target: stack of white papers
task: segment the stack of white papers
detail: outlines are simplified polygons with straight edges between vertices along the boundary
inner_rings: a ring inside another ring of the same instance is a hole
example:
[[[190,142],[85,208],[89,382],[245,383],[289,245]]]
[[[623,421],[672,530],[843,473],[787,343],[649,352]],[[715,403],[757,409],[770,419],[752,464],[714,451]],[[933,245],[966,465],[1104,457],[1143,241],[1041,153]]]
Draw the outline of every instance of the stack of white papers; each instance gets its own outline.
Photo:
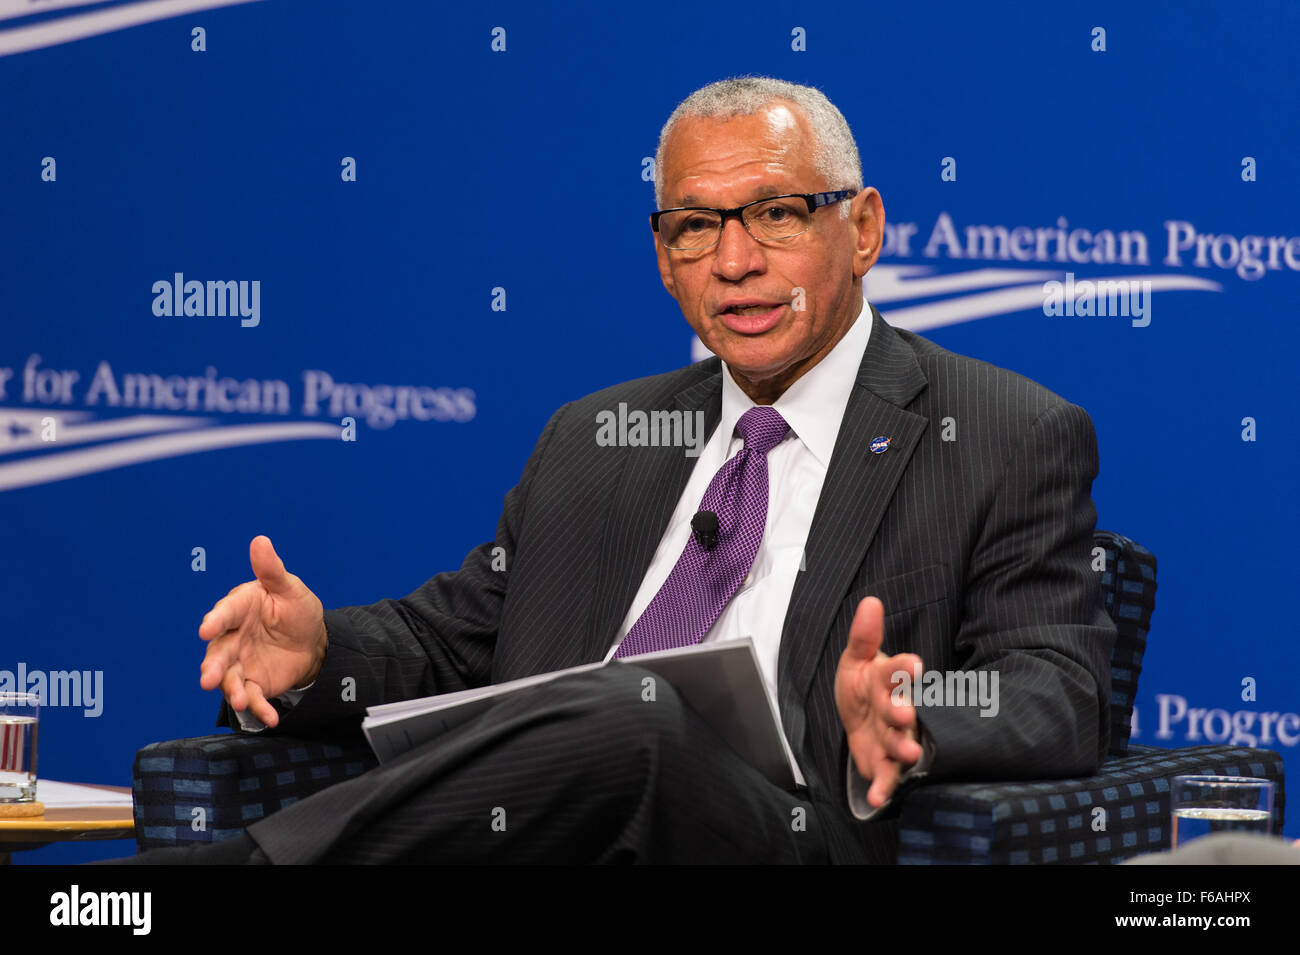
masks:
[[[131,792],[121,793],[86,785],[62,782],[38,778],[36,798],[48,809],[56,808],[111,807],[131,808],[133,804]]]
[[[368,708],[362,727],[380,762],[387,762],[468,721],[490,708],[498,697],[569,675],[627,662],[647,669],[668,681],[680,695],[741,757],[785,790],[794,788],[795,761],[780,727],[778,716],[766,691],[751,639],[744,639],[688,646],[536,675],[509,682]]]

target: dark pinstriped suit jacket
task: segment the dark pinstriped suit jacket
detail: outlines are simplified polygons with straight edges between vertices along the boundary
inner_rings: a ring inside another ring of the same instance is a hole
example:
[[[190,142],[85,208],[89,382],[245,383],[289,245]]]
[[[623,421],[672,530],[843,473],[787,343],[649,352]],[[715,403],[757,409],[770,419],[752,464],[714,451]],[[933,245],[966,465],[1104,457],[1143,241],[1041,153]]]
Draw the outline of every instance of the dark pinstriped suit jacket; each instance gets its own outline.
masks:
[[[857,604],[866,595],[880,596],[886,611],[885,651],[917,653],[929,670],[992,669],[999,672],[1000,714],[982,718],[978,707],[924,708],[918,714],[937,745],[928,780],[1036,778],[1090,774],[1104,756],[1108,742],[1109,656],[1114,637],[1089,560],[1096,513],[1089,492],[1099,467],[1095,435],[1087,413],[1021,376],[945,350],[922,338],[887,325],[873,306],[874,328],[847,407],[806,546],[806,565],[792,593],[779,652],[778,696],[784,725],[819,810],[838,813],[842,824],[832,836],[834,858],[893,861],[897,820],[853,821],[845,800],[847,744],[833,699],[833,679]],[[437,575],[406,598],[326,612],[330,647],[321,675],[297,706],[285,713],[277,732],[291,733],[345,718],[355,723],[367,705],[498,682],[602,659],[614,639],[695,464],[680,448],[597,447],[597,412],[618,409],[704,411],[709,435],[721,415],[721,363],[713,358],[677,371],[620,384],[561,407],[545,428],[517,486],[507,494],[495,540],[472,550],[459,571]],[[338,688],[345,675],[357,680],[356,702],[342,702]],[[504,548],[506,571],[492,570],[494,547]],[[877,435],[891,438],[884,454],[868,451]]]

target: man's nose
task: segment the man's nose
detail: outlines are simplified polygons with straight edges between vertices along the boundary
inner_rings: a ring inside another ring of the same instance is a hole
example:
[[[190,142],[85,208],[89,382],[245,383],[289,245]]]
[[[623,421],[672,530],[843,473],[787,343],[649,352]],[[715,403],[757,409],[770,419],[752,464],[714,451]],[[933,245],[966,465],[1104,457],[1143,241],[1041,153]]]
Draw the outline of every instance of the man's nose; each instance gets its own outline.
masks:
[[[763,270],[765,263],[762,247],[745,228],[739,217],[731,217],[724,222],[715,252],[714,271],[718,276],[731,280],[737,280],[752,272]]]

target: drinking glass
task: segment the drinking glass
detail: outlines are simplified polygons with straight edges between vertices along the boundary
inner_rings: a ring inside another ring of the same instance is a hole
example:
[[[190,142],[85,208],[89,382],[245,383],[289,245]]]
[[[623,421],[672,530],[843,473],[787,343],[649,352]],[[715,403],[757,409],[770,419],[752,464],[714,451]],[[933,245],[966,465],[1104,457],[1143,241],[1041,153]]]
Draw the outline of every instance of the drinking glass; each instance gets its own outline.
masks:
[[[1248,777],[1201,775],[1174,776],[1171,800],[1173,818],[1172,847],[1176,848],[1192,839],[1215,832],[1232,831],[1271,834],[1274,784],[1267,779]]]
[[[37,745],[39,708],[38,694],[0,690],[0,803],[14,803],[33,802],[36,798]]]

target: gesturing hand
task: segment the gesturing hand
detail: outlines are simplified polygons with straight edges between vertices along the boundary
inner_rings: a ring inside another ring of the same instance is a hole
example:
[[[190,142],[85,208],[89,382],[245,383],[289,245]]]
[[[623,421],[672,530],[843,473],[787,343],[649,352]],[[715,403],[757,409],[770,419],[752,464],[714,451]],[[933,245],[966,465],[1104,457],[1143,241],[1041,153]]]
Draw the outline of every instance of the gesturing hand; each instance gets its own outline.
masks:
[[[917,722],[914,708],[910,701],[895,703],[891,696],[898,672],[918,673],[922,662],[916,654],[880,654],[884,627],[884,608],[879,598],[867,597],[859,605],[852,623],[848,643],[840,659],[835,678],[836,704],[847,735],[851,755],[860,774],[872,783],[866,799],[872,808],[882,807],[893,793],[901,773],[921,758],[922,748],[917,739]]]
[[[324,660],[327,642],[322,603],[297,576],[288,573],[268,537],[259,535],[250,542],[250,562],[256,579],[235,587],[203,617],[198,635],[209,644],[201,668],[200,684],[206,691],[220,686],[228,702],[236,711],[249,711],[270,728],[278,723],[278,714],[267,700],[314,680]]]

